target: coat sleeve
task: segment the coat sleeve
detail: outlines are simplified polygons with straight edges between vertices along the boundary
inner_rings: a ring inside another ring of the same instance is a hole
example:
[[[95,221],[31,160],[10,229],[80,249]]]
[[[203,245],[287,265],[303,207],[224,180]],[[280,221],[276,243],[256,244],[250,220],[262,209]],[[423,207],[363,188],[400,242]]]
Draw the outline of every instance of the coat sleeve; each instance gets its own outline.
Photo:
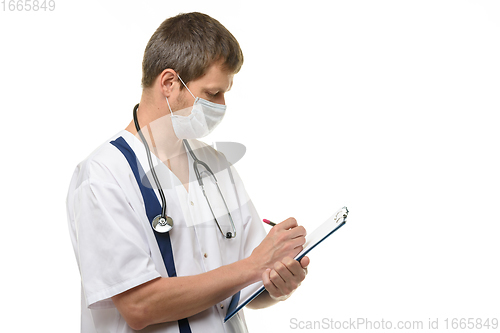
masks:
[[[91,160],[81,172],[86,175],[75,190],[68,203],[71,208],[70,223],[75,234],[73,243],[79,266],[86,303],[89,308],[104,308],[114,306],[111,297],[156,278],[160,276],[150,256],[150,251],[144,230],[138,213],[134,211],[127,197],[110,170],[106,166]]]

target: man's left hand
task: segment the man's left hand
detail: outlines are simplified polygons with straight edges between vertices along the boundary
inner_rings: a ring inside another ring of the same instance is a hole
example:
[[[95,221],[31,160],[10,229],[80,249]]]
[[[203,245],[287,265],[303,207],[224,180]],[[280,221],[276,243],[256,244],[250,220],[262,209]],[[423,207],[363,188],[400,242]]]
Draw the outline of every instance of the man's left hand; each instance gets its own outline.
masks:
[[[298,287],[305,278],[307,274],[307,267],[310,261],[308,257],[306,256],[299,261],[289,257],[285,257],[284,259],[275,263],[273,269],[267,269],[262,276],[262,280],[266,289],[271,297],[272,298],[279,301],[287,299]]]

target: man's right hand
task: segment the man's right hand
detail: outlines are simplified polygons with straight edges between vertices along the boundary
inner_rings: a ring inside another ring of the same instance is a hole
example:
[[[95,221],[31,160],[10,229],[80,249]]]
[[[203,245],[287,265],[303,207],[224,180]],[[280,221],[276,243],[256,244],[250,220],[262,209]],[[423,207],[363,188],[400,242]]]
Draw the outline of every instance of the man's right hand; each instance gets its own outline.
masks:
[[[289,218],[284,221],[274,226],[259,246],[254,249],[249,259],[254,263],[257,270],[255,273],[260,277],[263,272],[268,268],[273,269],[275,263],[282,260],[286,257],[294,258],[303,248],[305,241],[306,230],[303,226],[299,226],[295,218]]]

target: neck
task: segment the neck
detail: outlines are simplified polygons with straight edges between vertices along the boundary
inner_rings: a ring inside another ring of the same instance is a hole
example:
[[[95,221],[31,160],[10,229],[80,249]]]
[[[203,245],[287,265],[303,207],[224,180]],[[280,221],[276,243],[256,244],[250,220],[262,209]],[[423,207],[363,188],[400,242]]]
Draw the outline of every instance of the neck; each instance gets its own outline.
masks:
[[[159,159],[165,162],[170,159],[174,158],[185,153],[185,151],[182,140],[177,138],[174,132],[170,116],[170,112],[167,107],[166,113],[163,104],[150,98],[143,93],[137,112],[137,117],[141,131],[149,146],[151,153],[155,154]],[[142,140],[137,132],[133,119],[126,129],[133,134],[142,142]]]

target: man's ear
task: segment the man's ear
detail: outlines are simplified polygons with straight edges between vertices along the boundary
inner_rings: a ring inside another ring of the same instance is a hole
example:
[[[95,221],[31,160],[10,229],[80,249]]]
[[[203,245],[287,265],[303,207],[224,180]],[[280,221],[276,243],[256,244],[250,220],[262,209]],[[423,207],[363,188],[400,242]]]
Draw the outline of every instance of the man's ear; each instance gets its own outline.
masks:
[[[165,98],[166,97],[170,97],[173,91],[179,83],[178,82],[177,73],[172,69],[169,68],[164,70],[163,71],[159,76],[159,78],[160,88]]]

